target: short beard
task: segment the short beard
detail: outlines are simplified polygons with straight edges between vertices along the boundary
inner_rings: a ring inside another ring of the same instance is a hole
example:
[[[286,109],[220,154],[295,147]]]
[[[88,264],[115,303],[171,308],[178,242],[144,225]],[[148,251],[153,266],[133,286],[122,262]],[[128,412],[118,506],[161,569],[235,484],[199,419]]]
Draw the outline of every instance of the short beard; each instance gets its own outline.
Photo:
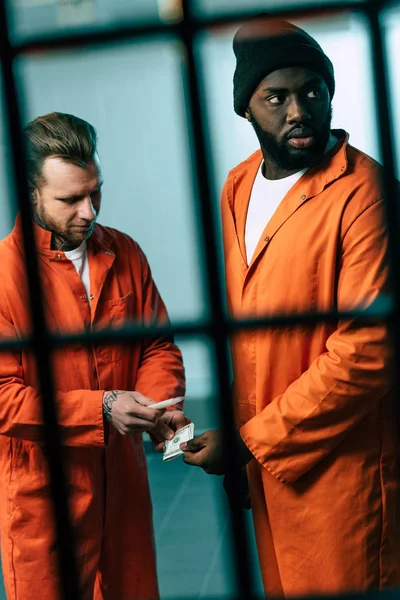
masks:
[[[51,246],[51,250],[69,251],[79,247],[85,239],[87,239],[92,235],[97,217],[93,222],[92,226],[87,233],[78,234],[74,234],[53,219],[48,216],[43,206],[39,208],[38,203],[33,203],[33,214],[34,220],[41,228],[52,232]]]
[[[328,142],[331,128],[332,114],[332,105],[330,105],[327,117],[319,132],[315,132],[315,142],[313,146],[309,148],[299,149],[291,148],[288,144],[288,138],[285,137],[280,140],[268,132],[262,129],[249,108],[248,110],[251,117],[251,122],[259,141],[264,154],[280,168],[286,171],[293,171],[311,167],[320,162],[325,152]]]

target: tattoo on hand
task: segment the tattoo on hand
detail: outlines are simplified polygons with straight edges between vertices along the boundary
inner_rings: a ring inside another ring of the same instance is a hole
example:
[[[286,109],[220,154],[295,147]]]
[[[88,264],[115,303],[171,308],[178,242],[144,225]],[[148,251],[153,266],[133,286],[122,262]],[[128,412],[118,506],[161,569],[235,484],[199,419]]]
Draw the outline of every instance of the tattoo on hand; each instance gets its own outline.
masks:
[[[114,390],[105,393],[103,397],[103,412],[110,424],[113,424],[112,417],[112,407],[113,403],[117,400],[119,395],[125,393],[122,391]]]

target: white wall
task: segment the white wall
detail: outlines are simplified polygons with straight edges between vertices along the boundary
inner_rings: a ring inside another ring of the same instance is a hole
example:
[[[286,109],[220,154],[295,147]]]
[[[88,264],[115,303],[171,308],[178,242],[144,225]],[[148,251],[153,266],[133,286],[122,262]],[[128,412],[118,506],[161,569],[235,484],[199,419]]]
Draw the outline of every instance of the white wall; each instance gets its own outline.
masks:
[[[202,286],[202,265],[197,243],[198,218],[194,210],[189,171],[189,160],[180,68],[180,45],[173,41],[134,42],[95,50],[80,50],[50,54],[37,54],[19,59],[17,72],[27,100],[26,120],[54,110],[74,113],[94,124],[99,134],[99,148],[105,179],[103,204],[100,222],[123,230],[139,241],[148,257],[156,280],[174,322],[195,319],[207,313]],[[334,63],[337,87],[334,102],[333,126],[348,129],[353,144],[379,160],[368,35],[360,19],[342,19],[302,24],[317,39]],[[202,60],[206,87],[207,111],[215,173],[215,205],[228,170],[251,153],[258,145],[250,124],[234,114],[232,106],[232,82],[234,59],[231,47],[232,29],[222,29],[199,36],[198,50]],[[188,378],[188,393],[195,397],[203,397],[211,393],[214,387],[207,344],[199,341],[182,343]],[[5,167],[6,149],[0,122],[0,235],[4,236],[12,227],[7,201],[10,196]],[[400,49],[398,40],[399,22],[389,36],[392,75],[395,82],[394,96],[396,111],[400,105],[398,78]],[[211,420],[212,404],[211,400],[198,418]],[[399,117],[395,121],[398,142],[400,138]]]
[[[390,80],[391,97],[392,121],[393,130],[396,147],[396,156],[397,176],[400,180],[400,6],[387,11],[383,21],[387,29],[386,46]]]

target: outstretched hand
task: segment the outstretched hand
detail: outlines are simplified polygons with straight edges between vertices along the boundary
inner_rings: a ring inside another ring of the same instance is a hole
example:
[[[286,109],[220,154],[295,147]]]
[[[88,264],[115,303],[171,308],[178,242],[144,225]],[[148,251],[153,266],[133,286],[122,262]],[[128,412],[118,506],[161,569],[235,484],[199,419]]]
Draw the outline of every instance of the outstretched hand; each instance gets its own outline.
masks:
[[[226,466],[227,462],[226,457],[225,448],[223,444],[222,432],[219,430],[210,430],[187,442],[182,443],[180,447],[184,452],[183,460],[187,464],[203,468],[208,474],[223,475],[226,471]]]
[[[151,431],[155,429],[159,419],[163,416],[165,409],[154,409],[155,402],[151,399],[144,396],[140,393],[136,391],[132,391],[112,390],[103,393],[103,413],[107,419],[121,435],[130,435],[147,431]]]
[[[174,410],[172,411],[167,411],[162,414],[158,420],[156,427],[149,431],[150,436],[155,446],[156,451],[162,452],[163,450],[165,440],[173,438],[176,431],[191,422],[189,418],[185,416],[183,412],[179,410]]]
[[[227,473],[228,459],[226,444],[221,430],[210,430],[197,437],[187,442],[182,443],[180,447],[184,452],[183,460],[188,464],[201,467],[209,474],[222,475]],[[235,431],[232,440],[235,448],[236,468],[239,469],[243,467],[254,458],[254,457],[241,437],[239,432]]]

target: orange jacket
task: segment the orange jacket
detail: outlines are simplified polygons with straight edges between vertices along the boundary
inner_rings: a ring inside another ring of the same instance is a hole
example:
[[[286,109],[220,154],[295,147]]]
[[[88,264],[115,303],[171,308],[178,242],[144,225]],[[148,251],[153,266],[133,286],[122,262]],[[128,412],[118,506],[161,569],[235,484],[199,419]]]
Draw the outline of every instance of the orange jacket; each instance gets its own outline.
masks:
[[[400,584],[399,518],[394,516],[399,486],[394,470],[395,452],[394,418],[391,397],[390,355],[385,326],[344,323],[286,327],[234,334],[232,345],[236,406],[241,435],[256,459],[249,466],[249,480],[264,587],[272,594],[308,594],[376,588]],[[244,237],[246,215],[252,185],[263,156],[260,150],[230,172],[221,197],[228,301],[232,316],[275,315],[365,307],[388,299],[385,253],[387,244],[379,183],[379,166],[369,157],[348,145],[347,135],[339,131],[340,140],[319,166],[309,169],[290,190],[265,228],[249,266],[246,261]]]
[[[73,523],[77,540],[77,561],[82,574],[85,600],[125,600],[158,598],[150,502],[145,459],[141,435],[123,437],[111,425],[105,433],[102,409],[103,390],[137,390],[156,401],[183,394],[185,385],[181,354],[172,342],[161,339],[154,339],[127,346],[119,345],[86,347],[80,344],[57,350],[52,360],[62,442],[66,447],[66,465]],[[0,363],[0,477],[3,484],[0,488],[0,522],[3,569],[8,598],[15,600],[54,600],[58,598],[54,542],[54,535],[47,467],[41,447],[42,423],[33,356],[29,353],[3,353]],[[38,254],[44,292],[45,311],[50,331],[62,333],[121,326],[128,321],[147,324],[166,321],[167,313],[153,280],[146,258],[137,244],[125,234],[97,225],[88,243],[91,291],[91,310],[88,303],[83,284],[72,263],[60,252],[50,250],[51,233],[35,225]],[[0,243],[0,333],[2,337],[23,337],[29,333],[28,293],[24,267],[20,218],[18,216],[13,232]]]

